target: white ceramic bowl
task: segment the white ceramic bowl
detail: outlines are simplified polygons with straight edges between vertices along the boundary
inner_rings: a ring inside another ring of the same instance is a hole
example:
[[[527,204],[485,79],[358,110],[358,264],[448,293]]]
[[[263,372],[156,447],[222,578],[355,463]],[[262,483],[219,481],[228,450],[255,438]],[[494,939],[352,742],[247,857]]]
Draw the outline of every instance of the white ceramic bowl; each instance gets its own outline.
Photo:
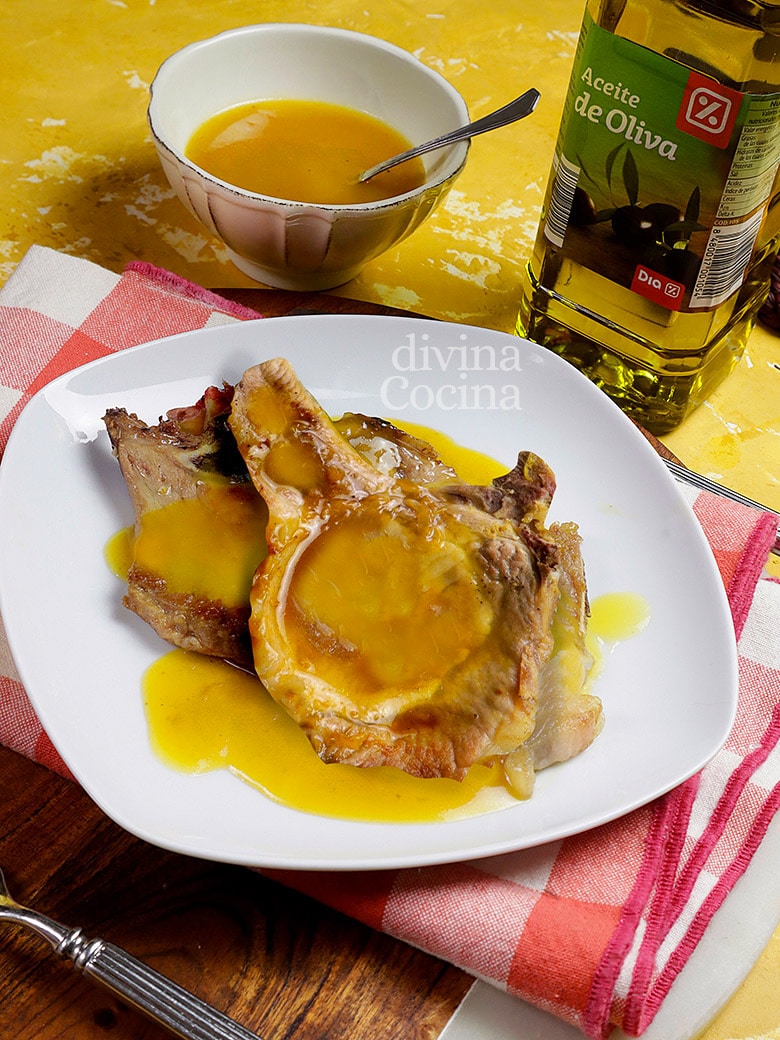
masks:
[[[407,52],[376,37],[334,28],[302,24],[265,23],[232,30],[182,48],[163,63],[152,82],[148,117],[158,154],[168,181],[193,215],[226,245],[234,264],[255,280],[280,288],[318,291],[340,285],[356,275],[368,261],[409,235],[435,207],[465,164],[469,145],[463,143],[425,155],[426,181],[419,189],[386,200],[356,205],[314,205],[278,199],[240,189],[204,172],[185,157],[184,151],[194,130],[216,112],[243,102],[273,98],[320,100],[361,109],[393,126],[412,143],[420,143],[468,122],[467,104],[447,80]]]

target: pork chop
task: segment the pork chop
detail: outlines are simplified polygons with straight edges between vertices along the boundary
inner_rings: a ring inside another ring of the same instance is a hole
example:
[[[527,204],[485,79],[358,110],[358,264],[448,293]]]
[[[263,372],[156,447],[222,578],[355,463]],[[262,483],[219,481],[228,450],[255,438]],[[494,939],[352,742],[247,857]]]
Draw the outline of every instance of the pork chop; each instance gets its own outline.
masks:
[[[473,763],[501,759],[516,776],[516,790],[526,794],[535,766],[575,755],[590,743],[600,726],[601,704],[582,690],[590,664],[584,641],[587,595],[576,527],[544,524],[555,486],[553,474],[539,457],[523,452],[512,471],[485,488],[466,485],[427,452],[415,480],[404,466],[386,467],[357,449],[303,387],[288,362],[278,358],[247,370],[235,391],[229,424],[254,484],[269,508],[268,553],[252,581],[250,628],[255,670],[270,693],[296,719],[323,760],[363,766],[393,765],[419,777],[462,777]],[[554,618],[563,601],[569,605],[563,640],[579,664],[580,679],[575,691],[556,681]],[[550,741],[550,723],[566,721],[566,737]]]

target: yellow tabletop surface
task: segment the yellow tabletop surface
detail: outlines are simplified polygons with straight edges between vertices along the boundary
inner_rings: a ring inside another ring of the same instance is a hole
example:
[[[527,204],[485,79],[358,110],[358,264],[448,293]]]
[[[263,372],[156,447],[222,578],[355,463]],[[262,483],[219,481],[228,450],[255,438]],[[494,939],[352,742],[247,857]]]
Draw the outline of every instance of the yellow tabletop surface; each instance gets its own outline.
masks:
[[[501,0],[383,0],[369,5],[362,0],[114,0],[28,0],[0,4],[0,37],[4,42],[0,79],[0,285],[5,281],[29,247],[36,243],[83,257],[118,272],[132,259],[147,260],[207,287],[254,285],[228,261],[224,248],[190,217],[168,187],[157,161],[146,122],[149,83],[162,60],[181,46],[224,30],[259,21],[302,21],[368,32],[402,46],[442,73],[464,96],[472,117],[482,116],[533,85],[541,91],[541,101],[531,119],[474,140],[467,167],[440,209],[404,243],[369,264],[358,278],[336,291],[346,296],[503,331],[513,332],[523,270],[534,238],[583,10],[583,0]],[[741,363],[715,394],[664,441],[686,465],[780,511],[780,336],[760,327],[753,332]],[[780,1040],[780,929],[743,986],[700,1040]],[[769,570],[780,576],[776,557]]]

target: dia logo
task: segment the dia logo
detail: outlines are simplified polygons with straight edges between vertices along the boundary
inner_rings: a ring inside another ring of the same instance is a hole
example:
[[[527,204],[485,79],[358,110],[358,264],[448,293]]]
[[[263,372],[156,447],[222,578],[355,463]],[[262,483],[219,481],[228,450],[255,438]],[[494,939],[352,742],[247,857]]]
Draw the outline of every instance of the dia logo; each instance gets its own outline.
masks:
[[[635,270],[631,290],[654,302],[659,304],[669,310],[679,311],[681,307],[685,289],[684,285],[646,267],[638,265]]]

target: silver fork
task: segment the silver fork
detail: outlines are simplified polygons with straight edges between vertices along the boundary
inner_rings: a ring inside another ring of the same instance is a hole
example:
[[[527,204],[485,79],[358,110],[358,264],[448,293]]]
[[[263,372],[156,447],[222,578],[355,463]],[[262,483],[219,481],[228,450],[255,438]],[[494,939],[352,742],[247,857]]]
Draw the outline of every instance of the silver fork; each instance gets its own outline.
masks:
[[[78,928],[72,929],[15,902],[8,891],[3,873],[0,867],[0,921],[8,921],[23,925],[46,939],[60,956],[71,961],[83,974],[100,983],[173,1033],[187,1040],[258,1040],[257,1036],[195,996],[113,944],[100,939],[87,939]]]
[[[664,459],[666,466],[676,479],[699,489],[704,490],[757,510],[775,515],[777,522],[775,541],[770,551],[774,554],[780,556],[780,515],[774,510],[757,502],[671,460]]]

